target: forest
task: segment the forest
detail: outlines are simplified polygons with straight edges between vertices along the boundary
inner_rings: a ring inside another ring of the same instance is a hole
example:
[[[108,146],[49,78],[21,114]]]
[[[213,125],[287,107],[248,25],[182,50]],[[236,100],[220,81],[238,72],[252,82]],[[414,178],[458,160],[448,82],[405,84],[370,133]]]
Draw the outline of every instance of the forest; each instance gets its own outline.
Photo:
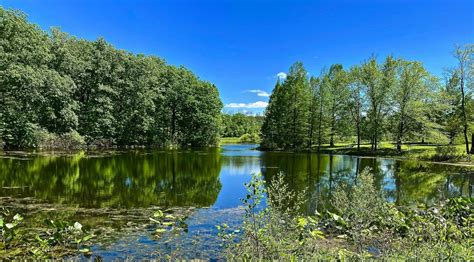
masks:
[[[212,146],[218,143],[222,104],[217,88],[212,83],[201,80],[186,68],[169,65],[161,58],[132,53],[117,49],[101,38],[94,41],[89,41],[71,36],[54,27],[50,32],[46,32],[28,21],[23,13],[11,10],[0,9],[0,141],[6,149],[27,148],[66,148],[87,146],[98,147],[121,146],[155,146],[159,147],[190,146]]]
[[[242,113],[238,112],[239,113],[223,113],[222,117],[221,136],[224,143],[228,137],[230,142],[247,143],[260,143],[260,136],[261,128],[265,117],[258,115],[246,115]]]
[[[262,130],[262,148],[284,150],[320,150],[323,144],[328,144],[333,147],[336,142],[348,142],[359,149],[362,143],[370,143],[371,150],[376,151],[381,141],[393,141],[398,151],[401,151],[403,143],[411,142],[445,144],[465,144],[465,154],[474,153],[474,144],[469,146],[469,139],[474,136],[474,99],[473,94],[474,66],[474,45],[467,45],[455,49],[454,56],[459,64],[455,67],[446,71],[446,82],[427,72],[422,63],[389,56],[382,63],[374,55],[361,64],[345,70],[341,64],[335,64],[322,71],[318,77],[308,77],[308,73],[301,62],[294,63],[289,70],[287,78],[282,81],[278,80],[269,101]]]

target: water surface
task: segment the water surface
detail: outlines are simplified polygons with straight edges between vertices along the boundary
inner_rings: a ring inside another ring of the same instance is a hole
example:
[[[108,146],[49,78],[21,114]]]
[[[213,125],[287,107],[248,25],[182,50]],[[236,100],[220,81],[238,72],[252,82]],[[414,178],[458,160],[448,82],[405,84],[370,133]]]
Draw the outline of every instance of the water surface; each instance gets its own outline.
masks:
[[[89,210],[102,209],[123,209],[159,207],[167,208],[196,207],[186,220],[189,227],[187,232],[159,239],[153,238],[147,228],[133,231],[106,244],[94,246],[95,254],[108,259],[129,257],[153,258],[160,254],[172,254],[188,258],[217,258],[219,254],[219,243],[217,239],[215,225],[225,223],[237,227],[241,221],[240,199],[245,195],[244,183],[249,181],[252,173],[261,172],[265,180],[269,181],[279,172],[283,172],[286,182],[292,190],[305,191],[309,199],[306,210],[323,209],[327,207],[332,193],[340,182],[356,183],[358,174],[365,168],[370,168],[374,175],[375,185],[384,191],[388,200],[400,205],[430,204],[444,198],[456,196],[473,196],[474,179],[473,168],[416,161],[403,161],[384,158],[364,158],[352,156],[273,152],[262,152],[255,150],[256,145],[225,145],[218,149],[195,150],[132,151],[99,153],[81,153],[70,155],[31,155],[5,154],[0,157],[0,198],[9,199],[34,199],[45,203]]]

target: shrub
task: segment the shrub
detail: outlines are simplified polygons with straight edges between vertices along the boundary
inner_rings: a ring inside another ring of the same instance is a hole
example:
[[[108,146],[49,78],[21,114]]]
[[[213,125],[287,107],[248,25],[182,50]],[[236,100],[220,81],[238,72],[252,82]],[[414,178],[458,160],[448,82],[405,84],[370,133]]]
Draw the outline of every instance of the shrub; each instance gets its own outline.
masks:
[[[79,149],[85,146],[85,140],[76,130],[60,135],[58,140],[57,143],[59,147],[66,149]]]
[[[332,200],[335,212],[326,211],[308,215],[301,213],[299,208],[303,203],[303,194],[296,194],[288,189],[283,181],[283,174],[280,174],[267,186],[260,175],[255,175],[250,183],[246,185],[248,193],[243,202],[245,211],[243,227],[233,231],[226,226],[218,226],[219,234],[226,248],[226,254],[229,259],[289,260],[363,260],[372,257],[379,257],[390,260],[468,260],[474,258],[472,249],[474,214],[473,216],[474,201],[469,198],[460,198],[450,199],[428,209],[402,208],[386,201],[381,192],[374,187],[372,175],[367,168],[358,177],[354,185],[340,185],[336,191]]]
[[[239,139],[239,143],[259,143],[260,141],[259,135],[255,133],[251,134],[247,134],[249,133],[242,135]]]
[[[37,142],[36,147],[43,149],[61,149],[68,150],[79,149],[85,146],[85,141],[83,137],[76,131],[72,131],[59,135],[54,134],[48,132],[44,130],[39,130],[36,134],[36,138]]]
[[[397,232],[402,232],[406,227],[404,220],[404,215],[396,209],[394,205],[386,201],[382,193],[374,187],[373,175],[370,173],[370,169],[368,167],[358,175],[355,186],[350,187],[347,185],[340,185],[333,196],[333,206],[346,222],[346,228],[345,232],[357,247],[361,251],[370,247],[379,249],[386,248],[390,241],[384,241],[380,242],[380,239],[388,240],[393,238]]]
[[[297,194],[289,190],[284,181],[284,176],[281,172],[267,186],[260,175],[254,175],[250,183],[246,184],[247,190],[247,195],[242,201],[245,211],[242,228],[233,231],[226,225],[218,226],[219,234],[226,248],[226,256],[230,259],[252,259],[275,260],[279,259],[290,260],[297,258],[317,258],[344,256],[351,257],[353,253],[347,250],[341,250],[339,254],[337,249],[320,249],[317,241],[325,239],[324,233],[318,227],[317,217],[303,215],[298,208],[304,205],[304,191]]]
[[[459,157],[456,152],[456,147],[452,145],[449,145],[445,146],[437,146],[435,150],[435,155],[433,155],[431,160],[436,161],[444,161],[451,160],[455,159]]]

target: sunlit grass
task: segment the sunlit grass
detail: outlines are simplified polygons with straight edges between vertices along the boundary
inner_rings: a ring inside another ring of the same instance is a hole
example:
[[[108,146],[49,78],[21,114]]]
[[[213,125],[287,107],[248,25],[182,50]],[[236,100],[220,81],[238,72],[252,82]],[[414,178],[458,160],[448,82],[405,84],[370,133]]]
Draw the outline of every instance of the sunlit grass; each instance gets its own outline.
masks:
[[[223,144],[233,144],[240,143],[239,137],[223,137],[220,139],[220,143]]]

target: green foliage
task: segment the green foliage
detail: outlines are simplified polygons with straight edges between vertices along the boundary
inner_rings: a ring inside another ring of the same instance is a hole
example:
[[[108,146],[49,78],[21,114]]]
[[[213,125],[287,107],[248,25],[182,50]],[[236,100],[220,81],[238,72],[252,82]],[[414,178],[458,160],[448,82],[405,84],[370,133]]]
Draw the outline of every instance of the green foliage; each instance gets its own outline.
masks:
[[[263,120],[263,116],[254,116],[246,115],[241,113],[229,114],[224,113],[222,116],[222,124],[221,137],[240,137],[246,134],[255,135],[259,135],[260,131]]]
[[[252,133],[254,134],[249,134],[247,133],[239,137],[239,143],[249,143],[253,144],[254,143],[258,143],[260,142],[260,138],[259,138],[258,134]]]
[[[434,154],[431,158],[431,160],[436,161],[445,161],[455,159],[459,157],[459,156],[457,153],[456,147],[451,145],[446,145],[448,146],[437,146],[435,149],[435,156]]]
[[[333,203],[334,207],[345,222],[345,232],[340,232],[347,234],[350,238],[358,247],[359,251],[364,250],[364,247],[377,247],[378,249],[387,248],[379,245],[389,244],[389,242],[379,242],[382,238],[393,239],[396,232],[401,232],[407,228],[404,222],[404,215],[395,208],[393,204],[386,202],[381,192],[375,189],[374,184],[373,176],[370,172],[370,169],[366,168],[358,175],[356,183],[352,188],[347,185],[343,185],[338,188],[334,194],[334,199]]]
[[[303,202],[304,193],[300,194],[295,194],[289,191],[283,180],[283,176],[280,175],[272,181],[270,185],[266,186],[262,177],[258,175],[254,175],[250,183],[246,184],[247,190],[247,195],[242,201],[245,212],[243,225],[241,230],[230,231],[227,225],[218,226],[219,234],[227,248],[227,256],[234,258],[243,258],[276,259],[282,256],[297,254],[304,245],[299,241],[303,235],[307,233],[309,237],[317,239],[325,236],[315,227],[314,222],[311,218],[299,217],[293,208],[289,208],[288,202],[292,202],[294,206],[300,206]],[[266,206],[262,205],[264,200],[266,200]],[[267,198],[263,199],[266,194]]]
[[[40,259],[60,257],[77,253],[83,253],[87,255],[92,254],[89,247],[91,240],[96,236],[87,232],[80,223],[76,222],[72,225],[67,221],[63,221],[45,220],[45,224],[48,228],[48,230],[42,234],[36,236],[35,238],[39,246],[31,248],[30,252],[37,258]]]
[[[18,226],[22,223],[23,219],[23,217],[19,214],[15,214],[15,215],[11,217],[9,210],[2,208],[0,210],[0,223],[1,243],[0,250],[4,250],[6,252],[10,247],[10,246],[18,232]]]
[[[389,56],[381,63],[373,56],[360,65],[356,65],[349,70],[344,70],[340,64],[334,64],[328,70],[324,70],[319,77],[307,77],[302,64],[297,62],[291,67],[287,78],[282,83],[278,81],[273,91],[266,111],[261,133],[262,139],[261,148],[272,150],[313,150],[316,145],[319,152],[324,143],[333,148],[337,142],[348,142],[355,137],[352,143],[357,145],[357,150],[365,142],[370,143],[371,150],[376,151],[382,145],[382,141],[394,141],[398,153],[401,153],[404,143],[416,141],[438,143],[449,142],[451,144],[467,140],[460,137],[461,133],[471,125],[473,120],[468,113],[472,111],[472,93],[469,88],[470,84],[466,84],[466,91],[461,95],[462,83],[472,81],[472,70],[465,69],[463,75],[455,69],[443,89],[440,80],[429,74],[421,63]],[[466,47],[463,62],[466,66],[472,64],[470,49]],[[463,127],[464,122],[468,123]]]
[[[55,28],[48,33],[28,22],[25,15],[16,11],[7,10],[0,8],[0,136],[6,148],[57,148],[61,147],[70,148],[81,147],[85,144],[92,147],[119,146],[212,146],[218,144],[222,104],[216,87],[210,83],[200,80],[191,72],[184,68],[167,65],[160,59],[152,56],[136,55],[116,49],[100,37],[95,41],[81,40],[70,36]]]
[[[302,212],[299,208],[304,202],[302,197],[288,190],[283,179],[283,174],[279,174],[270,185],[265,185],[260,176],[256,174],[247,186],[248,194],[243,201],[245,211],[244,224],[241,229],[233,230],[226,225],[218,227],[220,236],[227,250],[227,257],[231,259],[247,259],[254,258],[268,260],[338,260],[350,259],[363,260],[373,258],[405,260],[441,260],[472,260],[472,249],[474,216],[472,210],[474,203],[471,198],[459,198],[449,199],[429,208],[398,207],[386,201],[380,191],[376,190],[372,173],[368,168],[358,175],[356,184],[352,186],[341,184],[333,197],[334,213],[329,211],[317,212],[309,216]],[[266,196],[266,206],[262,206],[263,197]],[[287,205],[292,202],[296,205]]]
[[[310,86],[307,77],[307,72],[301,62],[297,62],[290,67],[289,73],[283,83],[277,82],[276,86],[270,98],[269,106],[266,110],[264,123],[262,127],[262,148],[275,149],[303,149],[307,147],[308,143],[308,135],[310,128],[309,122],[310,94]]]
[[[74,149],[78,149],[83,148],[86,144],[85,139],[75,130],[59,135],[53,134],[55,133],[50,133],[45,130],[38,130],[35,136],[37,140],[35,147],[42,149],[67,149],[69,150]]]
[[[87,232],[80,223],[76,222],[73,225],[66,221],[61,221],[45,220],[46,229],[39,234],[35,234],[27,230],[23,216],[19,214],[12,215],[8,209],[2,208],[0,214],[0,227],[1,239],[0,246],[0,259],[10,259],[14,257],[21,256],[39,259],[45,259],[61,257],[74,254],[81,253],[88,255],[91,253],[89,247],[92,239],[94,235]],[[35,237],[30,237],[32,233]]]

